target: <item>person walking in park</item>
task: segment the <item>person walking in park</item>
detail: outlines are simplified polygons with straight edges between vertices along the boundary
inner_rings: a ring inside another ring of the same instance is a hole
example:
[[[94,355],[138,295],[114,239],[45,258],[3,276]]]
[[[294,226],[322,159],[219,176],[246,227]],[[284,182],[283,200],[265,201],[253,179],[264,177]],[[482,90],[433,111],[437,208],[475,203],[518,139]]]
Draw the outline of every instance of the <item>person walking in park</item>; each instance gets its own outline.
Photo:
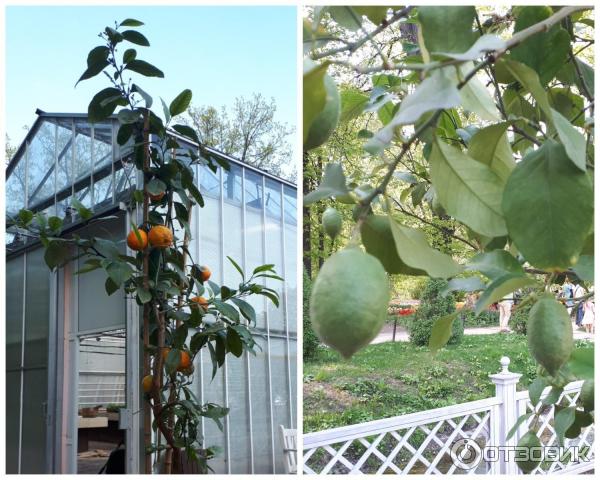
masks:
[[[575,312],[575,322],[578,327],[582,326],[582,321],[584,313],[584,302],[579,302]],[[586,292],[583,286],[579,283],[574,286],[573,291],[573,298],[579,298],[584,296]]]
[[[583,304],[583,308],[584,314],[581,322],[585,329],[587,333],[591,334],[594,333],[595,311],[595,306],[593,298],[588,298]]]
[[[566,299],[564,303],[566,307],[570,316],[572,314],[572,310],[574,303],[572,299],[574,296],[574,285],[570,281],[568,277],[567,277],[563,285],[562,290],[562,298]]]
[[[500,332],[509,332],[508,323],[510,319],[512,306],[513,302],[513,293],[508,293],[510,294],[505,295],[499,303],[498,301],[499,315]]]

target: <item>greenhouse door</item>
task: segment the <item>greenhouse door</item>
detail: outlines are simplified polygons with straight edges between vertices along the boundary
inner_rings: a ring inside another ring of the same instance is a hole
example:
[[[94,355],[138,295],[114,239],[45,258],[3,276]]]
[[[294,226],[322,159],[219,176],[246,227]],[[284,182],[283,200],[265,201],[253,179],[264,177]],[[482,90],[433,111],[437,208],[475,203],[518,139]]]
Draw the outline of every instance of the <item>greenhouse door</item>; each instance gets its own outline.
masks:
[[[79,275],[74,273],[83,265],[85,258],[73,262],[60,271],[58,279],[58,300],[59,324],[63,330],[58,335],[60,345],[57,360],[57,384],[61,386],[57,396],[57,413],[61,434],[56,470],[61,473],[97,474],[106,463],[111,452],[117,448],[125,451],[125,473],[137,473],[139,425],[131,412],[139,412],[138,387],[139,379],[128,378],[140,370],[137,366],[139,336],[135,325],[129,329],[127,318],[135,313],[122,290],[110,296],[106,294],[104,287],[106,275],[102,269]],[[124,238],[125,216],[121,211],[116,218],[105,220],[90,228],[76,232],[83,237],[96,236],[118,240]]]

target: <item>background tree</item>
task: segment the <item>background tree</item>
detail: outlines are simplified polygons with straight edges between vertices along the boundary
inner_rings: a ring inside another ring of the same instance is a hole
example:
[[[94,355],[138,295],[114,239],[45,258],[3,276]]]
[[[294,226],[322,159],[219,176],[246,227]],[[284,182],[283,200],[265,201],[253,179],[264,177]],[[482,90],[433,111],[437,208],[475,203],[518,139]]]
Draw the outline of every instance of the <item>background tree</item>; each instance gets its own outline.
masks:
[[[207,146],[213,147],[244,162],[267,171],[275,175],[295,181],[296,171],[292,157],[293,151],[291,143],[294,129],[286,124],[275,120],[276,106],[274,98],[267,100],[261,94],[255,93],[248,99],[241,97],[236,98],[230,115],[224,105],[219,109],[209,106],[190,107],[187,112],[190,125],[194,127],[201,141]]]

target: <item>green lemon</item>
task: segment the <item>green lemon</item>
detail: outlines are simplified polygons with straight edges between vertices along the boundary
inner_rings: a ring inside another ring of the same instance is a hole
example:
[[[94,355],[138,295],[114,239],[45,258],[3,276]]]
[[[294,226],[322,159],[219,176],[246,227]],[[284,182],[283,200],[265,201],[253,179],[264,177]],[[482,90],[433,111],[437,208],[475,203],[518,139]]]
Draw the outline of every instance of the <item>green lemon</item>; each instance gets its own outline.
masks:
[[[357,351],[371,342],[380,331],[386,319],[389,300],[389,292],[388,277],[380,262],[374,257],[353,246],[338,252],[325,261],[314,283],[310,299],[310,317],[314,330],[322,341],[342,354],[345,358],[349,358]]]
[[[328,74],[324,74],[324,83],[326,94],[326,99],[324,108],[313,121],[309,128],[309,131],[303,146],[304,151],[313,149],[325,143],[338,124],[341,110],[341,98],[334,80]],[[305,59],[305,67],[315,63]]]
[[[527,448],[528,450],[532,448],[540,448],[541,444],[539,439],[533,431],[528,431],[519,441],[517,445],[519,447]],[[529,473],[535,469],[541,462],[538,460],[527,459],[529,460],[517,460],[516,462],[519,468],[525,473]],[[540,455],[539,452],[536,452],[535,457],[536,458]]]
[[[342,228],[342,217],[340,213],[334,208],[328,207],[325,211],[322,216],[322,225],[324,230],[329,237],[333,239],[339,234]]]
[[[594,411],[594,380],[590,379],[585,381],[581,387],[580,398],[583,407],[586,412]]]
[[[556,374],[560,368],[570,357],[573,347],[573,335],[571,322],[566,308],[552,297],[545,296],[536,302],[529,314],[527,333],[528,343],[530,352],[539,364],[552,375]]]

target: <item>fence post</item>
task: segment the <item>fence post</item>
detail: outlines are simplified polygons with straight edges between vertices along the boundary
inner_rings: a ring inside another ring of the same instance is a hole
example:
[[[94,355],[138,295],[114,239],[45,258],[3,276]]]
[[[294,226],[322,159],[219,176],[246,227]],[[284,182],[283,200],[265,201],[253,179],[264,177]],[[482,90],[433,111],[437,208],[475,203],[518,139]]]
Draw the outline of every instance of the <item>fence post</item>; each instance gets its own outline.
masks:
[[[510,440],[506,440],[507,433],[516,423],[518,416],[516,396],[516,386],[522,374],[510,372],[508,368],[511,360],[505,356],[500,359],[501,369],[500,373],[488,375],[496,387],[496,397],[500,399],[501,403],[495,411],[498,413],[496,420],[496,433],[493,437],[496,446],[503,446],[505,447],[516,446],[517,441],[514,435]],[[497,465],[492,465],[493,473],[508,474],[517,475],[519,472],[518,468],[514,462],[505,460],[505,452],[499,452]],[[512,453],[509,458],[512,459]]]

